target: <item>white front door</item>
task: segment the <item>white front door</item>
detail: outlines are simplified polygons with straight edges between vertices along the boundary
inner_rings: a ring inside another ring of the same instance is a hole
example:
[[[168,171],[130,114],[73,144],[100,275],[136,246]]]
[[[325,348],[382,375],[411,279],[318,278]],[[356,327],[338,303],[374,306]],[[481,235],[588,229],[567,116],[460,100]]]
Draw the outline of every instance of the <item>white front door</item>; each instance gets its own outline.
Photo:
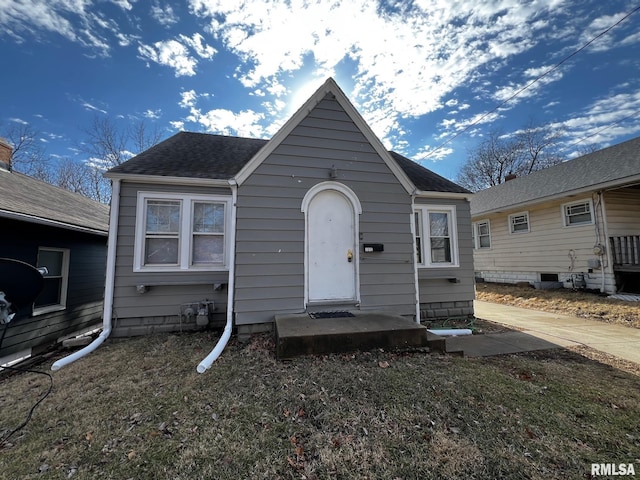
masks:
[[[314,194],[309,203],[307,213],[307,228],[308,302],[339,301],[351,302],[357,300],[356,277],[356,264],[357,260],[356,241],[356,215],[353,203],[341,192],[331,189],[327,189]]]

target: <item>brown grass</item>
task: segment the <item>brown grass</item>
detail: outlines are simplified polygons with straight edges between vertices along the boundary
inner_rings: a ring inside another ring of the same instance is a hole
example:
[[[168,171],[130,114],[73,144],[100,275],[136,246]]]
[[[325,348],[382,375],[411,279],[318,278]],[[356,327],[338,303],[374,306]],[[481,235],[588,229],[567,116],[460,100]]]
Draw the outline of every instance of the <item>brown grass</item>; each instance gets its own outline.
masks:
[[[479,283],[476,287],[476,299],[484,301],[515,306],[537,310],[570,315],[638,328],[640,328],[640,303],[610,299],[597,294],[570,290],[566,289],[540,290],[528,287],[490,283]]]
[[[0,448],[0,479],[223,479],[459,479],[588,478],[591,462],[640,463],[640,378],[564,350],[558,350],[480,359],[468,359],[421,353],[366,352],[340,355],[310,356],[283,362],[274,359],[272,339],[258,335],[247,346],[232,342],[209,371],[199,376],[194,368],[217,340],[212,333],[152,336],[107,342],[94,353],[54,373],[54,392],[42,403],[28,425]],[[48,387],[48,380],[27,373],[0,379],[0,438],[22,421],[30,407]]]

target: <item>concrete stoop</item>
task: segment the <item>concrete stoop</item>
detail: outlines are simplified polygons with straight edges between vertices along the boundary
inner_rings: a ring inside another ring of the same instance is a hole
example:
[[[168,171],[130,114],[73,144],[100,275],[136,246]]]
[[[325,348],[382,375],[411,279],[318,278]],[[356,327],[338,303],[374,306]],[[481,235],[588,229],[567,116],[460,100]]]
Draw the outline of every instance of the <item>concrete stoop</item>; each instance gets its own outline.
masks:
[[[382,313],[352,311],[350,317],[325,318],[312,319],[308,314],[291,314],[275,315],[276,354],[278,358],[283,359],[302,355],[335,353],[382,348],[386,350],[396,350],[428,347],[431,336],[425,327],[404,317]]]

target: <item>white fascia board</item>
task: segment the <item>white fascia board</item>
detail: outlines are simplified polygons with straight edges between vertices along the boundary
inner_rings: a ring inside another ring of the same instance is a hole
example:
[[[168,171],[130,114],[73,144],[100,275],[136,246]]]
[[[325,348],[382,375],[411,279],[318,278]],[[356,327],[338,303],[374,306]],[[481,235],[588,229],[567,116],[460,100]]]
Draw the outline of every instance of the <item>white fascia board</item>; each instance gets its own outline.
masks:
[[[332,78],[328,78],[325,82],[294,114],[283,126],[242,169],[235,177],[238,185],[242,185],[255,170],[320,102],[329,93],[333,94],[338,102],[356,125],[361,130],[365,137],[398,179],[409,194],[414,193],[415,187],[403,170],[397,164],[374,133],[337,84]]]
[[[27,222],[30,223],[39,224],[63,229],[104,236],[108,236],[108,232],[106,231],[80,226],[36,216],[15,212],[4,210],[0,210],[0,217]]]
[[[183,185],[228,187],[230,180],[226,179],[211,179],[188,177],[162,176],[129,174],[114,174],[108,172],[104,174],[105,178],[114,179],[131,182],[170,185]]]
[[[414,194],[416,198],[428,198],[445,199],[466,200],[470,201],[473,195],[472,193],[463,193],[447,192],[429,191],[415,190]]]

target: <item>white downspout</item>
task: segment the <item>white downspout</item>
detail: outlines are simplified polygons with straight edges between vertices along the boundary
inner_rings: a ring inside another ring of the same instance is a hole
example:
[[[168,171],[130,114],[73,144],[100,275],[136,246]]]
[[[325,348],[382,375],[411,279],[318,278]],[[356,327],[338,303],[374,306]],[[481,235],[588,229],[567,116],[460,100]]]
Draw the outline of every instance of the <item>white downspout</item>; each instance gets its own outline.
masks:
[[[229,240],[230,247],[229,270],[228,288],[227,319],[226,324],[222,335],[213,349],[200,363],[197,367],[197,372],[201,374],[211,367],[213,363],[220,355],[226,346],[230,338],[233,324],[233,307],[235,284],[235,253],[236,231],[237,201],[237,184],[234,180],[230,180],[229,183],[232,193],[232,205],[231,222]]]
[[[413,254],[414,283],[415,285],[416,317],[415,321],[419,324],[421,323],[420,314],[420,303],[419,282],[418,267],[416,253],[417,249],[416,236],[416,231],[417,227],[415,224],[415,195],[411,195],[411,216],[410,227],[412,236]]]
[[[65,366],[79,359],[92,352],[102,344],[110,335],[112,328],[111,318],[112,319],[113,300],[114,282],[116,258],[116,244],[118,228],[118,216],[120,196],[120,179],[112,179],[112,187],[110,213],[108,239],[107,258],[103,312],[103,330],[99,336],[90,344],[80,350],[73,353],[53,363],[51,370],[56,371]]]

